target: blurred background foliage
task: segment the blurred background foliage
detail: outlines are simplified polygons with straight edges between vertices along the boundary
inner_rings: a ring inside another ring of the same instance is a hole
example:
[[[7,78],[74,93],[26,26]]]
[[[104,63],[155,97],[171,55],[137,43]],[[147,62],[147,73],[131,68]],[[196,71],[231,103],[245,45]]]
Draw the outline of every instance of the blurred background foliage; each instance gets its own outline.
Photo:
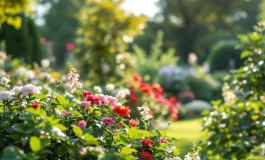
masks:
[[[14,58],[22,58],[26,64],[36,67],[35,63],[39,64],[43,58],[47,59],[55,71],[65,71],[66,62],[70,62],[81,71],[81,78],[88,84],[96,84],[101,86],[110,83],[123,87],[129,74],[138,73],[143,77],[143,81],[150,84],[158,84],[162,86],[166,95],[175,97],[183,104],[178,110],[178,119],[192,118],[200,116],[202,112],[209,110],[220,112],[226,112],[228,107],[231,121],[241,118],[231,114],[238,111],[243,114],[248,112],[250,116],[257,118],[256,112],[263,114],[262,108],[245,111],[244,105],[251,99],[250,103],[255,104],[252,100],[261,100],[260,96],[264,95],[264,60],[263,50],[264,46],[264,35],[259,36],[261,31],[256,29],[256,33],[241,35],[250,31],[257,22],[265,19],[265,1],[255,0],[157,0],[158,13],[154,16],[150,17],[127,12],[122,7],[126,0],[0,0],[0,40],[4,45],[0,49],[5,51]],[[222,99],[222,86],[226,80],[231,83],[231,87],[242,90],[238,94],[244,98],[239,104],[241,111],[233,105],[221,104],[216,108],[209,103],[213,100]],[[254,159],[264,156],[264,146],[259,141],[257,146],[253,145],[260,135],[254,131],[262,133],[265,131],[250,127],[254,132],[249,134],[257,137],[253,141],[249,135],[244,138],[252,145],[246,149],[241,147],[235,148],[235,153],[241,153],[232,156]],[[229,148],[224,147],[224,151],[219,151],[221,142],[230,144],[229,137],[223,141],[220,137],[228,134],[221,131],[218,123],[208,126],[208,130],[219,134],[212,134],[212,139],[220,138],[214,146],[209,145],[208,149],[218,156],[219,152],[224,156],[231,158]],[[37,25],[39,8],[46,8],[47,12],[42,13],[43,23]],[[250,119],[254,121],[252,117],[244,117],[241,121],[248,125]],[[206,151],[205,156],[209,158],[213,156]],[[260,102],[258,107],[263,107],[264,102]],[[253,63],[252,57],[257,57],[258,54],[260,59],[256,58]],[[258,73],[254,72],[255,67],[259,69]],[[240,41],[236,40],[239,34]],[[253,91],[258,95],[252,95]],[[244,51],[241,55],[243,45]]]

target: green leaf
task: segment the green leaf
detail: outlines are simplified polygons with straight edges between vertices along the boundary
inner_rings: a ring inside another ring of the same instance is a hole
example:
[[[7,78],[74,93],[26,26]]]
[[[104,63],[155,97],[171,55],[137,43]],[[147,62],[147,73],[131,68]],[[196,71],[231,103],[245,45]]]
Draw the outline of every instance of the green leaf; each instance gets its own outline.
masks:
[[[56,124],[52,126],[59,128],[61,131],[66,131],[67,129],[64,125],[60,124]]]
[[[91,128],[87,128],[83,130],[83,134],[89,133],[87,134],[92,134],[92,129]]]
[[[130,140],[126,137],[121,134],[119,134],[119,136],[120,140],[127,144],[130,143]]]
[[[247,57],[251,55],[253,53],[249,51],[244,51],[243,53],[242,51],[241,57],[242,59]]]
[[[86,144],[89,145],[97,145],[98,143],[97,139],[93,137],[93,136],[88,134],[84,134],[84,139],[86,140]]]
[[[136,127],[132,127],[128,128],[128,131],[129,129],[128,134],[131,139],[136,139],[137,138],[138,130]]]
[[[46,139],[41,139],[41,149],[42,149],[50,145],[50,140]]]
[[[137,150],[136,150],[132,148],[125,147],[123,148],[122,149],[120,153],[122,154],[126,154],[137,153]]]
[[[140,133],[141,133],[143,137],[152,137],[156,136],[156,135],[150,132],[143,130],[141,130]]]
[[[15,146],[8,146],[10,147],[6,147],[3,152],[4,152],[4,153],[1,159],[0,160],[23,160],[25,157],[25,153],[19,148]]]
[[[30,143],[29,141],[30,145],[30,146],[33,152],[38,152],[41,148],[41,143],[39,139],[36,137],[34,136],[30,138]]]
[[[56,97],[57,102],[58,102],[64,106],[67,106],[69,104],[69,100],[64,97],[65,96],[59,95]]]
[[[66,145],[62,144],[64,145],[60,145],[57,150],[57,154],[61,156],[62,156],[68,153],[68,149]]]
[[[73,130],[76,135],[76,136],[81,137],[82,137],[83,131],[77,126],[72,126],[73,128]]]

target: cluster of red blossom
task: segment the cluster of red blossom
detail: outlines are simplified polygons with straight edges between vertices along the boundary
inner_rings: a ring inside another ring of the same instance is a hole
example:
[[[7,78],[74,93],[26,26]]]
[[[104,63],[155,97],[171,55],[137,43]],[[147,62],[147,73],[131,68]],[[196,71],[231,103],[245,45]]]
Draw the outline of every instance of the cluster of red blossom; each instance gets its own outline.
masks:
[[[130,90],[131,94],[129,96],[125,97],[132,102],[134,104],[138,104],[139,102],[139,98],[136,91],[147,94],[150,98],[155,99],[158,104],[168,106],[173,120],[177,120],[178,118],[178,111],[177,107],[180,107],[181,103],[178,101],[177,101],[176,97],[172,96],[169,98],[167,98],[163,95],[164,91],[164,90],[160,85],[156,84],[149,85],[149,84],[143,82],[142,77],[138,74],[134,74],[133,77],[134,81],[130,84]]]
[[[151,140],[147,139],[143,139],[141,140],[143,152],[140,154],[140,158],[143,159],[152,160],[152,155],[148,152],[151,152],[151,148],[154,147],[155,147],[155,145]],[[160,143],[168,143],[168,141],[166,140],[167,139],[162,137],[159,139]]]
[[[83,91],[82,96],[86,98],[86,100],[84,101],[82,101],[81,106],[84,104],[90,104],[88,105],[95,104],[99,105],[102,104],[107,104],[111,106],[112,106],[112,111],[115,112],[117,116],[121,116],[130,117],[130,111],[131,113],[130,107],[126,106],[120,106],[116,104],[117,100],[116,98],[110,96],[106,96],[101,94],[97,95],[93,95],[93,93],[88,91]],[[135,127],[139,125],[138,121],[132,119],[129,121],[129,125],[133,127]],[[123,122],[119,122],[118,125],[119,126],[123,126],[124,124]],[[89,103],[84,103],[87,102]]]

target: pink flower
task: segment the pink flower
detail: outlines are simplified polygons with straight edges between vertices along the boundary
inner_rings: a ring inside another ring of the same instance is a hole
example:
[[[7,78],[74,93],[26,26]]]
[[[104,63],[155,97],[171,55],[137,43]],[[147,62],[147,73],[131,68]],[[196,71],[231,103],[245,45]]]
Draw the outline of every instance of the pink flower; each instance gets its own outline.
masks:
[[[67,50],[70,50],[75,48],[75,44],[73,43],[68,43],[66,47]]]
[[[117,101],[118,101],[115,97],[109,96],[108,95],[107,99],[109,103],[110,106],[114,107],[115,106]]]
[[[162,143],[168,143],[168,140],[166,138],[162,137],[158,140]]]
[[[82,130],[84,130],[86,126],[86,121],[84,120],[79,120],[78,125]]]
[[[91,105],[91,102],[89,101],[84,100],[86,101],[82,101],[80,105],[80,106],[87,107]]]
[[[115,121],[111,118],[107,117],[105,117],[101,120],[107,125],[107,127],[111,128],[110,127],[114,126]]]
[[[66,115],[68,113],[64,110],[63,110],[60,112],[64,115]]]

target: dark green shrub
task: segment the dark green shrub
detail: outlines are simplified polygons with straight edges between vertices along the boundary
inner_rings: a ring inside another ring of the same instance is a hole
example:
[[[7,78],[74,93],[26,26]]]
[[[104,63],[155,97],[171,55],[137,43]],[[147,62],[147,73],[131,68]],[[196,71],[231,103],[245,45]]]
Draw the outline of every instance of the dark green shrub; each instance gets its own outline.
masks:
[[[202,74],[190,75],[186,77],[186,81],[189,87],[189,90],[193,92],[195,94],[195,98],[198,99],[203,100],[210,101],[214,99],[214,94],[215,92],[218,88],[218,84],[216,80],[210,75],[205,73],[200,73]]]
[[[206,110],[208,110],[212,108],[211,104],[205,101],[199,100],[195,100],[191,102],[184,105],[184,108],[187,110],[188,114],[191,110],[191,113],[189,114],[195,115],[201,115],[202,112]]]
[[[3,24],[2,28],[0,30],[0,41],[4,41],[6,46],[6,50],[7,54],[12,55],[12,57],[22,58],[24,59],[26,63],[31,64],[34,62],[40,63],[40,61],[42,58],[42,51],[40,43],[40,39],[38,31],[34,22],[31,18],[22,15],[22,24],[20,29],[16,29],[12,26],[6,25],[8,24]]]
[[[240,67],[243,63],[243,61],[240,57],[242,51],[241,50],[236,48],[236,47],[239,43],[237,41],[231,40],[229,41],[221,41],[219,42],[213,47],[211,52],[208,58],[209,63],[211,72],[221,70],[227,70],[236,68],[236,69]],[[234,61],[234,64],[231,64],[231,61]]]
[[[265,67],[264,63],[265,59],[265,23],[259,23],[259,25],[255,27],[255,32],[239,36],[245,50],[242,54],[241,57],[246,59],[244,65],[240,69],[233,71],[228,80],[230,86],[226,85],[223,88],[223,96],[224,101],[218,101],[213,103],[214,107],[210,112],[206,114],[207,116],[204,121],[203,125],[203,129],[208,136],[203,145],[203,159],[245,159],[249,156],[255,147],[264,143],[265,135],[265,110],[264,106],[265,102]]]

